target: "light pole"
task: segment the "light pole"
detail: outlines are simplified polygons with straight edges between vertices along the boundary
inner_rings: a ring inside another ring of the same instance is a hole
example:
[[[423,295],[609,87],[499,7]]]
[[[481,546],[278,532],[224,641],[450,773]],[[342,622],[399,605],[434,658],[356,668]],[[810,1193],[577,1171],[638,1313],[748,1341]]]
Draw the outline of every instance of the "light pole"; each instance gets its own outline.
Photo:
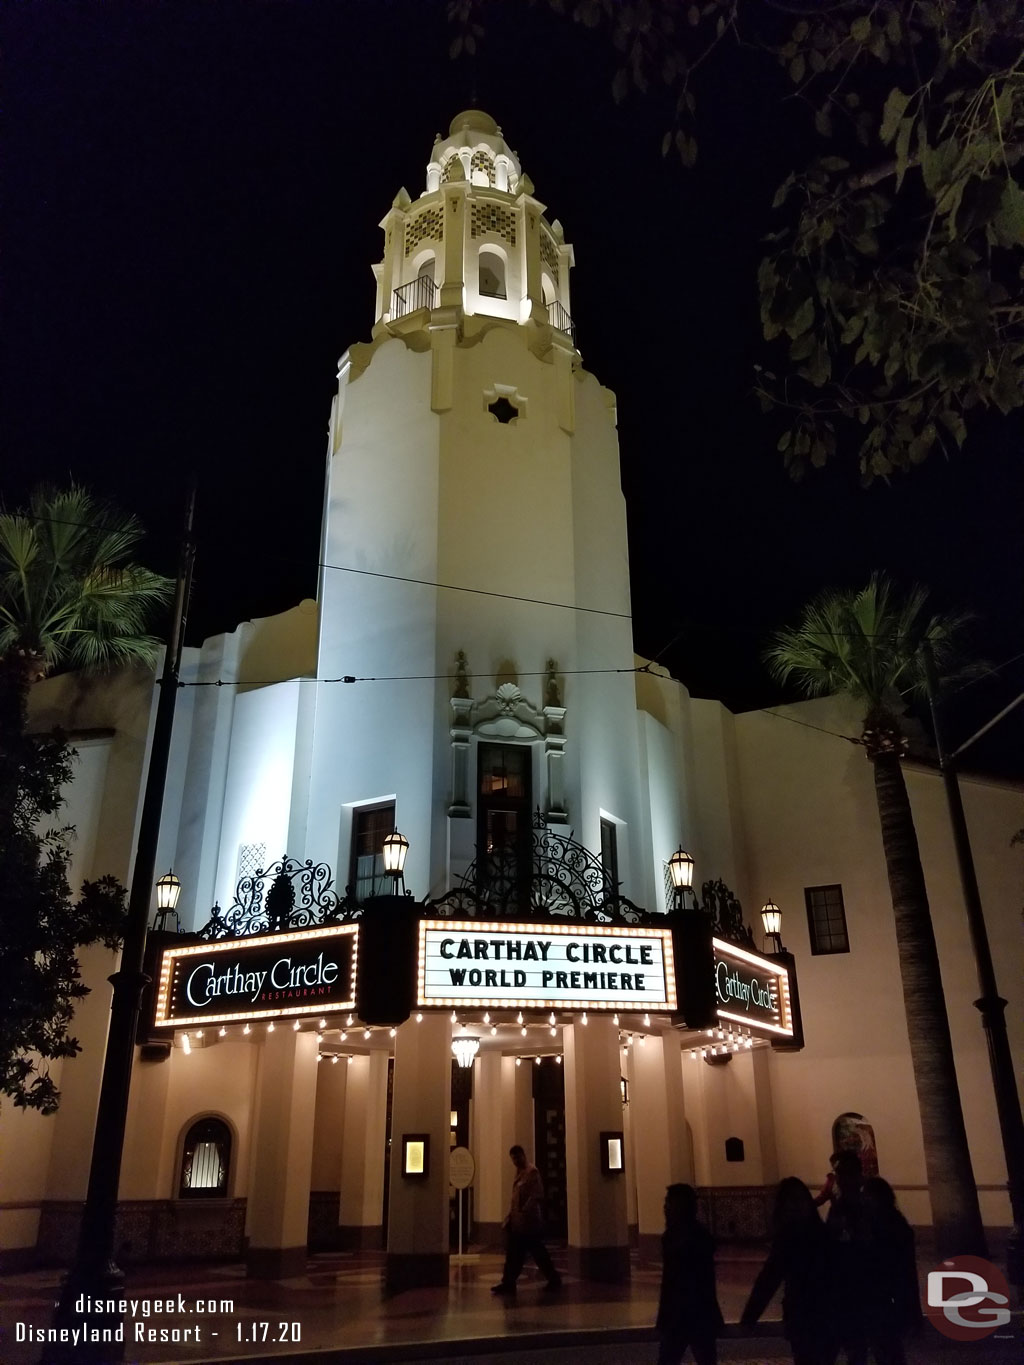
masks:
[[[113,988],[110,1019],[93,1142],[89,1181],[76,1254],[57,1308],[57,1326],[89,1316],[73,1311],[80,1296],[103,1301],[123,1276],[114,1259],[115,1220],[132,1069],[142,992],[149,979],[143,969],[160,825],[194,556],[193,525],[196,492],[193,484],[187,502],[171,626],[163,664],[119,969],[110,978]],[[109,1343],[99,1355],[88,1350],[63,1356],[67,1359],[114,1360]],[[166,895],[174,889],[164,880]]]
[[[944,784],[965,907],[981,996],[974,1003],[981,1015],[986,1038],[999,1125],[1007,1171],[1013,1226],[1006,1248],[1007,1276],[1019,1290],[1024,1279],[1024,1125],[1005,1019],[1006,1000],[999,995],[955,763],[955,756],[945,750],[939,718],[938,684],[932,648],[927,638],[922,647],[929,702],[940,768]]]

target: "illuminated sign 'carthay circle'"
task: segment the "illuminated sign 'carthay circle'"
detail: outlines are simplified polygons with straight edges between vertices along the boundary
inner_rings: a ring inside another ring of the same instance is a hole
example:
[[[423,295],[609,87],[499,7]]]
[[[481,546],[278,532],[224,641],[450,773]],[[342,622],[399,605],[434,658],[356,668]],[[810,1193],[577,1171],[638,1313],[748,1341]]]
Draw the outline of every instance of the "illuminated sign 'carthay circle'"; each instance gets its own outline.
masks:
[[[786,966],[716,937],[713,941],[716,1012],[720,1021],[745,1026],[755,1035],[779,1038],[792,1038],[794,1029],[789,973]]]
[[[155,1025],[187,1025],[255,1019],[288,1017],[354,1008],[358,929],[349,925],[168,949],[161,957]]]

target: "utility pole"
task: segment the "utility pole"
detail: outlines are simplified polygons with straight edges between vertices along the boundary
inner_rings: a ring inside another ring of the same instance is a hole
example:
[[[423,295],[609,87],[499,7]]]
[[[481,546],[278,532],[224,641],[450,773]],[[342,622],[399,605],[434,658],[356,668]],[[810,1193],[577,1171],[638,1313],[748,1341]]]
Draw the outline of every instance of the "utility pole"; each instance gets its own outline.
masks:
[[[161,678],[119,969],[109,978],[113,987],[110,1020],[97,1113],[87,1194],[76,1254],[58,1305],[55,1326],[88,1326],[100,1332],[116,1329],[122,1315],[75,1305],[120,1297],[117,1289],[124,1276],[115,1261],[115,1223],[133,1060],[143,991],[150,979],[144,972],[144,958],[156,866],[157,849],[195,550],[193,528],[196,494],[194,481],[187,498],[172,618]],[[71,1349],[48,1353],[43,1360],[111,1362],[123,1357],[124,1346],[114,1340],[82,1340]]]
[[[927,689],[940,768],[944,783],[962,890],[979,983],[980,997],[974,1002],[981,1015],[987,1045],[1000,1130],[1007,1171],[1013,1226],[1006,1248],[1007,1278],[1020,1290],[1024,1276],[1024,1125],[1005,1019],[1006,1000],[999,995],[954,758],[946,751],[939,719],[939,688],[931,643],[925,640],[922,647]]]

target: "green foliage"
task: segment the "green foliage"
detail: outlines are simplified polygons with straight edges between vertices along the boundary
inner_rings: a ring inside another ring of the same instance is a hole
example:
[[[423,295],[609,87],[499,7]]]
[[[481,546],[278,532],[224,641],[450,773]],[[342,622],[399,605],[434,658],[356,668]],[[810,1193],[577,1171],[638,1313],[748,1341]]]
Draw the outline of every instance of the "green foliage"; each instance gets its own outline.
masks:
[[[28,684],[57,666],[97,668],[152,660],[159,642],[143,632],[149,612],[170,597],[172,582],[131,562],[130,557],[143,532],[137,521],[75,486],[65,490],[37,489],[25,510],[0,513],[0,955],[0,1090],[19,1106],[54,1113],[60,1097],[47,1063],[74,1055],[81,1049],[69,1032],[76,1001],[89,992],[81,980],[77,949],[97,942],[113,949],[121,938],[126,893],[112,876],[83,885],[81,897],[73,902],[67,878],[73,829],[49,823],[62,807],[61,788],[72,779],[73,756],[61,734],[26,734]]]
[[[774,197],[783,225],[771,235],[758,277],[763,335],[780,357],[758,371],[754,389],[764,410],[784,417],[788,431],[778,447],[794,478],[840,454],[857,460],[863,482],[915,467],[937,450],[950,453],[965,443],[971,413],[988,407],[1005,415],[1024,404],[1024,21],[1018,0],[750,0],[707,0],[702,4],[663,0],[545,0],[551,10],[587,27],[605,26],[621,59],[612,88],[617,99],[661,85],[675,98],[675,117],[661,144],[689,167],[697,161],[695,75],[727,38],[752,44],[783,67],[822,147],[805,165],[795,166]],[[459,0],[448,7],[453,23],[479,26],[484,0]]]
[[[786,347],[780,378],[761,369],[757,389],[765,409],[784,413],[790,426],[783,457],[795,475],[843,450],[855,453],[864,482],[920,463],[934,450],[962,447],[971,410],[989,406],[1005,414],[1024,403],[1024,194],[1019,183],[1024,140],[1024,28],[1016,4],[881,0],[880,4],[833,4],[797,24],[777,52],[804,100],[815,110],[817,132],[845,155],[819,155],[783,183],[774,202],[786,218],[758,272],[764,337]],[[792,71],[796,57],[804,57],[806,74]]]
[[[928,615],[926,589],[914,587],[901,599],[886,576],[876,572],[862,590],[825,590],[806,607],[798,626],[777,632],[764,658],[772,674],[780,683],[793,683],[808,697],[844,693],[865,703],[868,714],[882,710],[895,717],[903,710],[902,697],[924,694],[926,688],[923,643],[930,644],[938,675],[947,679],[966,676],[957,666],[958,638],[970,618],[958,615]]]
[[[0,514],[0,659],[19,658],[28,682],[58,666],[97,668],[153,661],[159,641],[144,632],[147,619],[154,608],[170,600],[172,581],[129,561],[144,532],[136,519],[74,485],[64,491],[42,486],[33,492],[28,508]]]
[[[24,731],[24,688],[19,671],[0,666],[0,888],[0,1061],[0,1092],[12,1098],[16,1106],[53,1113],[61,1097],[46,1064],[75,1055],[81,1048],[69,1031],[76,1001],[89,992],[81,981],[77,949],[99,941],[112,949],[120,941],[125,913],[125,891],[111,876],[83,885],[80,900],[72,902],[67,876],[72,828],[47,827],[47,821],[61,809],[61,787],[72,778],[72,754],[60,733],[29,737]]]

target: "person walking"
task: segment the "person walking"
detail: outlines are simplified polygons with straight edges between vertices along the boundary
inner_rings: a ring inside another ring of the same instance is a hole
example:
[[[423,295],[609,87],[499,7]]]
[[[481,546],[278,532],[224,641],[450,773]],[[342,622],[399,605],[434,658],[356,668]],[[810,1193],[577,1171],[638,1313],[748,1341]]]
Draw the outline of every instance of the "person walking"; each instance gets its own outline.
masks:
[[[923,1318],[917,1274],[914,1231],[897,1207],[895,1195],[889,1183],[880,1177],[872,1177],[864,1182],[862,1197],[864,1205],[868,1252],[867,1309],[867,1339],[877,1365],[905,1365],[904,1335],[920,1327]]]
[[[717,1365],[716,1338],[724,1323],[717,1299],[715,1279],[714,1242],[709,1232],[697,1219],[697,1198],[695,1190],[687,1184],[673,1184],[667,1188],[664,1206],[666,1225],[662,1240],[662,1277],[656,1326],[660,1341],[658,1365],[679,1365],[688,1347],[697,1365]]]
[[[502,1278],[490,1291],[494,1294],[515,1294],[517,1281],[527,1255],[531,1255],[546,1280],[546,1290],[561,1289],[562,1282],[544,1243],[543,1184],[537,1167],[528,1161],[523,1147],[517,1144],[511,1147],[509,1154],[516,1169],[509,1211],[504,1223],[506,1234],[506,1255]]]
[[[780,1285],[783,1289],[782,1309],[784,1331],[790,1343],[794,1365],[831,1365],[835,1352],[833,1328],[833,1301],[826,1230],[816,1210],[814,1197],[804,1182],[795,1177],[786,1177],[778,1186],[772,1218],[772,1235],[769,1255],[755,1281],[740,1320],[743,1325],[750,1326],[757,1322]]]

